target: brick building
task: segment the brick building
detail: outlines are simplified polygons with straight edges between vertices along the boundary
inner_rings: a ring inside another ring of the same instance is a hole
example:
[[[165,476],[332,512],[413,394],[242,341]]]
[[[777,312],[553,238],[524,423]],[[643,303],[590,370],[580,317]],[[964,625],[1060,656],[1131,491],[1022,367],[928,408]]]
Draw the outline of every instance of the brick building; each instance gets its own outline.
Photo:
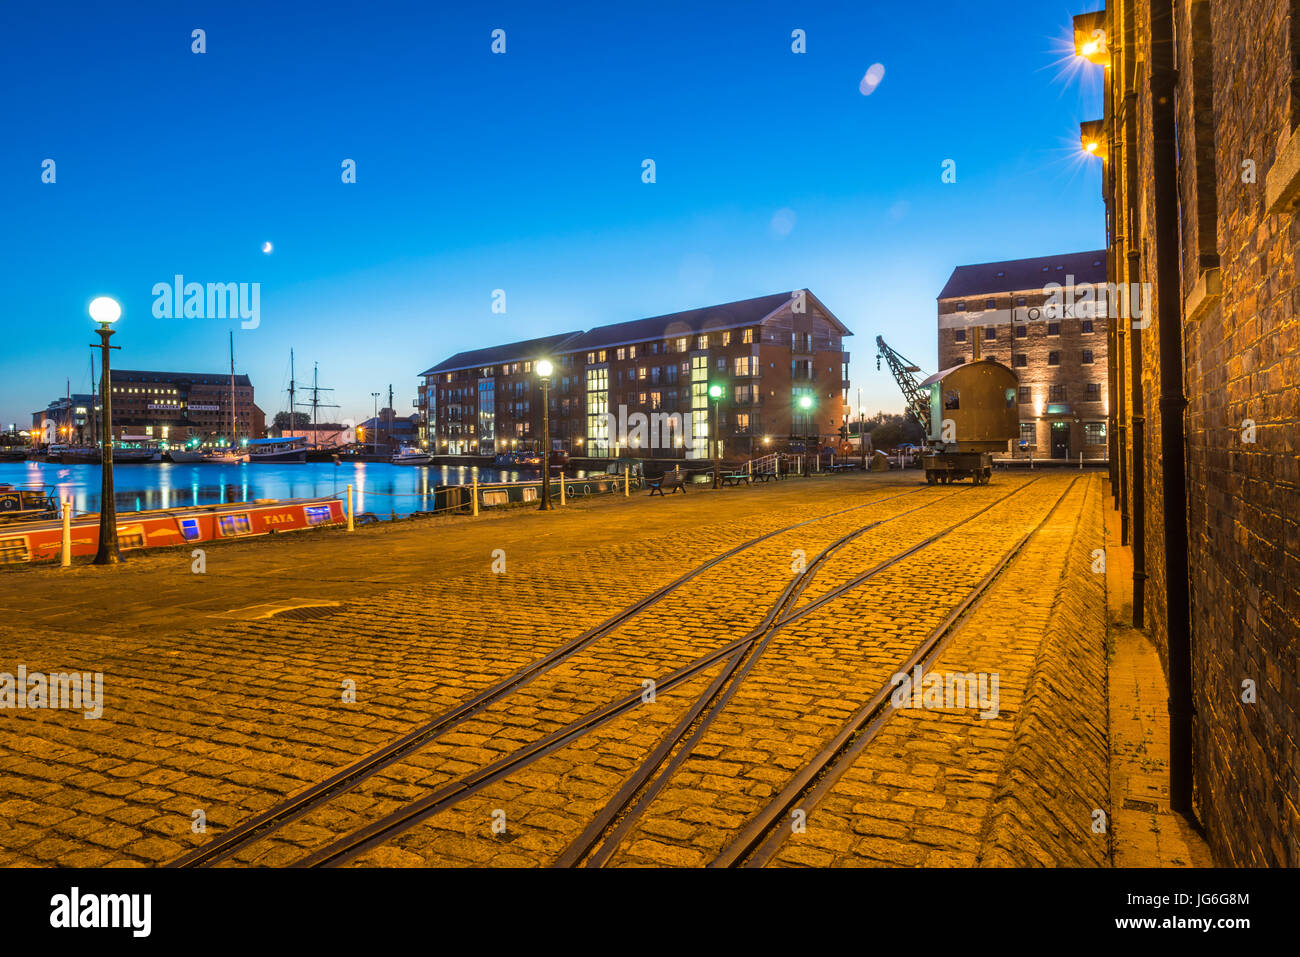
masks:
[[[1219,864],[1300,866],[1300,534],[1300,459],[1297,455],[1297,421],[1300,417],[1300,283],[1296,255],[1300,240],[1300,91],[1295,72],[1300,59],[1299,11],[1294,0],[1109,0],[1105,11],[1075,18],[1076,51],[1105,70],[1105,116],[1083,127],[1083,147],[1103,164],[1109,276],[1127,292],[1128,303],[1112,302],[1112,488],[1134,559],[1134,623],[1147,629],[1161,656],[1170,686],[1171,804],[1199,818]],[[1131,308],[1149,296],[1148,310]]]
[[[422,373],[421,403],[431,425],[431,442],[439,453],[487,453],[540,446],[541,389],[534,363],[545,357],[553,363],[549,408],[552,445],[577,455],[701,459],[710,457],[714,414],[724,458],[746,458],[781,449],[803,449],[806,437],[823,444],[841,438],[849,358],[841,343],[851,332],[807,290],[773,295],[457,354]]]
[[[112,389],[112,426],[115,439],[125,435],[148,435],[172,444],[181,444],[193,437],[229,440],[232,420],[232,388],[230,375],[158,372],[113,369],[111,373]],[[257,438],[265,435],[265,415],[254,401],[254,390],[247,375],[235,375],[233,389],[234,439]]]
[[[1021,439],[1026,450],[1041,458],[1102,458],[1106,456],[1108,400],[1107,385],[1106,250],[956,267],[938,298],[938,369],[948,369],[978,357],[995,358],[1017,373]],[[1078,302],[1069,298],[1069,289],[1077,293]],[[1084,287],[1093,293],[1082,300]]]

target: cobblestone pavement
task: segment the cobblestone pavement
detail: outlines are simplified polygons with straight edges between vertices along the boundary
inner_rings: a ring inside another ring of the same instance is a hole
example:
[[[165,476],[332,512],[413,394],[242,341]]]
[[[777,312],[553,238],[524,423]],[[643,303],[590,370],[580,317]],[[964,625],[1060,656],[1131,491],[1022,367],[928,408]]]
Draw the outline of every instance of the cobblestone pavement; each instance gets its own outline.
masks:
[[[661,499],[606,500],[547,515],[527,511],[290,537],[210,550],[207,575],[191,575],[187,551],[139,556],[123,569],[28,569],[2,574],[4,619],[32,624],[0,626],[0,672],[104,672],[104,716],[92,721],[71,710],[4,710],[0,719],[0,864],[127,865],[167,862],[473,696],[702,563],[771,532],[408,756],[234,857],[229,864],[282,865],[559,729],[749,633],[775,605],[803,562],[843,537],[871,525],[817,567],[796,607],[802,608],[876,564],[964,521],[949,534],[775,632],[749,673],[615,851],[614,865],[700,865],[713,857],[894,671],[900,661],[1056,502],[1061,505],[949,641],[934,668],[1000,673],[1000,714],[989,721],[968,709],[900,710],[776,859],[777,864],[998,863],[1004,836],[1041,818],[1066,837],[1040,841],[1043,856],[1064,863],[1103,863],[1077,848],[1078,808],[1067,799],[1017,805],[1016,775],[1033,769],[1040,727],[1020,715],[1039,673],[1052,616],[1065,606],[1080,620],[1071,640],[1104,642],[1104,607],[1094,622],[1085,600],[1069,605],[1101,508],[1096,474],[998,474],[992,486],[925,487],[914,472],[819,478]],[[543,865],[553,863],[723,670],[721,661],[422,821],[354,862],[359,865]],[[337,602],[318,619],[255,618],[279,607]],[[1080,742],[1105,750],[1105,708]]]

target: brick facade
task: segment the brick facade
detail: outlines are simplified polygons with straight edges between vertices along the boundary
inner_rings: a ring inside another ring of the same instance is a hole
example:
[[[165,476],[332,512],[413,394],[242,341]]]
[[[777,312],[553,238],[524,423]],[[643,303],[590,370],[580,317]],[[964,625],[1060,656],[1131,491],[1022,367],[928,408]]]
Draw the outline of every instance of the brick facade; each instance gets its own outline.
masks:
[[[851,333],[809,291],[797,291],[479,350],[453,356],[423,373],[422,396],[431,425],[430,446],[440,454],[491,454],[542,446],[542,388],[534,363],[546,357],[554,364],[548,393],[551,445],[581,457],[710,458],[715,412],[723,459],[746,459],[777,451],[840,445],[845,421],[848,353],[843,350],[843,338]],[[616,434],[608,434],[606,413],[618,423]],[[707,393],[715,385],[723,391],[717,402]],[[643,437],[637,426],[643,415],[648,426]],[[799,403],[805,395],[812,403],[807,411]]]
[[[972,360],[976,356],[992,358],[1012,368],[1019,381],[1019,413],[1025,453],[1041,458],[1101,459],[1107,456],[1108,374],[1108,323],[1103,292],[1098,305],[1069,302],[1067,291],[1106,285],[1105,250],[1073,254],[957,267],[938,298],[938,358],[940,371]]]
[[[1300,285],[1295,258],[1300,222],[1293,200],[1300,187],[1300,104],[1293,65],[1300,62],[1300,13],[1294,0],[1110,0],[1104,16],[1107,68],[1103,157],[1111,279],[1151,284],[1151,323],[1116,321],[1112,332],[1117,392],[1112,422],[1119,453],[1112,464],[1115,498],[1134,548],[1136,612],[1157,646],[1177,698],[1178,657],[1190,649],[1192,803],[1219,864],[1300,866],[1300,661],[1300,467],[1296,437],[1300,408]],[[1187,541],[1166,540],[1180,522],[1165,515],[1167,462],[1161,440],[1180,427],[1184,430]],[[1161,67],[1172,66],[1174,148],[1161,149]],[[1180,567],[1174,548],[1186,551],[1188,597],[1185,617],[1169,570]],[[1156,39],[1172,14],[1173,63],[1166,63]],[[1161,339],[1167,360],[1177,352],[1182,381],[1161,374]],[[1176,242],[1157,229],[1176,216]],[[1254,683],[1255,701],[1242,701],[1246,682]],[[1166,172],[1177,188],[1161,192]],[[1162,261],[1178,267],[1162,274]]]

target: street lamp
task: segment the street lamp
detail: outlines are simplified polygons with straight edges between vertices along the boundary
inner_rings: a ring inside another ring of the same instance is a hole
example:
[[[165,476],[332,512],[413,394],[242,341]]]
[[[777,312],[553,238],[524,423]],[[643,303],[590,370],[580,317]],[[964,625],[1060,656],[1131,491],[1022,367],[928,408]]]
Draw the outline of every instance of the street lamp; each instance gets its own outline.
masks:
[[[377,444],[379,427],[378,408],[378,399],[381,394],[380,392],[372,392],[371,394],[374,399],[374,408],[375,408],[372,444],[372,455],[377,455]]]
[[[713,464],[713,489],[720,489],[720,447],[721,443],[718,420],[720,400],[723,394],[723,387],[718,384],[714,384],[709,387],[708,393],[713,400],[713,432],[712,437],[714,445]]]
[[[542,387],[542,478],[540,510],[551,510],[550,491],[550,471],[549,458],[550,446],[549,423],[549,382],[554,368],[549,360],[543,359],[536,363],[535,369]]]
[[[805,394],[800,397],[798,404],[805,416],[805,449],[803,473],[806,478],[810,475],[811,436],[808,433],[808,428],[811,424],[811,418],[810,413],[813,403],[811,396]]]
[[[117,534],[113,472],[110,351],[119,347],[109,346],[109,339],[113,333],[111,326],[121,315],[120,305],[110,297],[96,297],[89,305],[89,314],[96,324],[102,353],[101,368],[102,408],[101,499],[98,547],[93,563],[100,565],[122,563]]]

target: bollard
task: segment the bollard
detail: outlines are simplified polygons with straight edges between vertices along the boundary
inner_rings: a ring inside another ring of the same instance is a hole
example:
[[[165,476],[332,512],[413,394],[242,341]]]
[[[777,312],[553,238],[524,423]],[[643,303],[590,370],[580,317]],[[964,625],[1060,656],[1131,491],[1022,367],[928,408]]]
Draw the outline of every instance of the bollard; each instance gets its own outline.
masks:
[[[559,484],[560,490],[560,503],[563,507],[566,503],[566,494],[565,477],[562,469],[560,475],[560,480]]]
[[[350,483],[347,487],[347,531],[350,532],[354,531],[354,486]]]
[[[1082,470],[1083,468],[1083,454],[1082,450],[1079,454],[1079,469]]]
[[[477,517],[479,513],[478,488],[478,484],[477,473],[472,478],[472,490],[471,494],[472,498],[472,516]]]
[[[630,496],[630,464],[624,472],[624,490],[625,498]]]
[[[61,567],[70,567],[71,561],[71,500],[61,500],[62,513]]]
[[[1029,466],[1030,470],[1033,470],[1033,452],[1034,451],[1030,450],[1029,457]]]

